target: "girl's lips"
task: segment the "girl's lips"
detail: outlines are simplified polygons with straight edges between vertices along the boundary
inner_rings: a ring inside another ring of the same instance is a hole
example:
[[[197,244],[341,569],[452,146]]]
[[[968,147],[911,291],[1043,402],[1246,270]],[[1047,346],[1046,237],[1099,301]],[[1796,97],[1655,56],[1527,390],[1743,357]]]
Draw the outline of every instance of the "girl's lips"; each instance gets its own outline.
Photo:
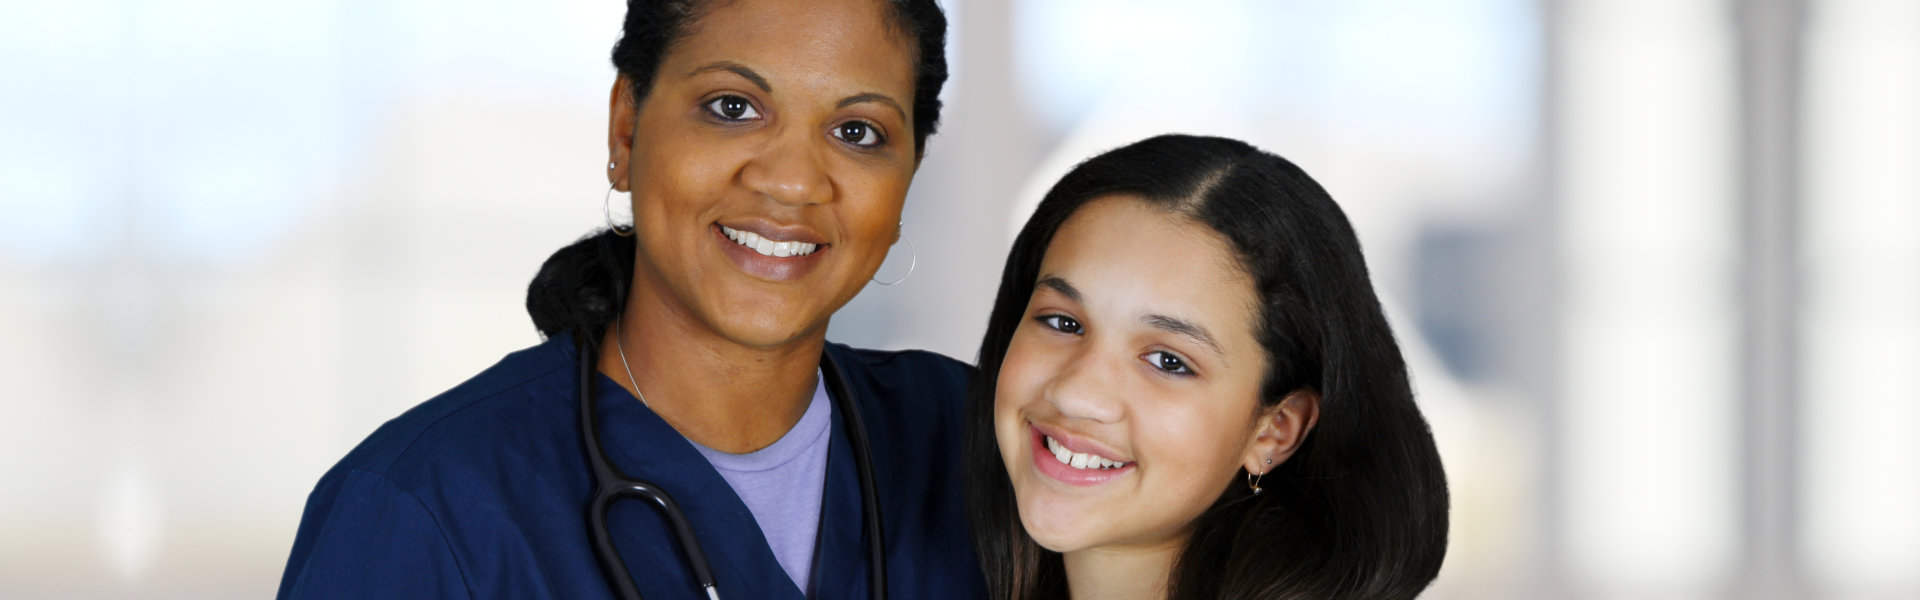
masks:
[[[1138,463],[1128,462],[1119,467],[1102,469],[1096,468],[1080,469],[1059,461],[1046,445],[1047,436],[1036,427],[1030,426],[1030,457],[1037,471],[1048,477],[1069,485],[1081,487],[1090,487],[1110,482],[1131,473],[1136,467]]]
[[[1100,441],[1044,424],[1028,421],[1029,426],[1043,436],[1051,438],[1069,451],[1077,453],[1084,453],[1101,457],[1116,462],[1129,462],[1120,458],[1122,454],[1113,450]]]

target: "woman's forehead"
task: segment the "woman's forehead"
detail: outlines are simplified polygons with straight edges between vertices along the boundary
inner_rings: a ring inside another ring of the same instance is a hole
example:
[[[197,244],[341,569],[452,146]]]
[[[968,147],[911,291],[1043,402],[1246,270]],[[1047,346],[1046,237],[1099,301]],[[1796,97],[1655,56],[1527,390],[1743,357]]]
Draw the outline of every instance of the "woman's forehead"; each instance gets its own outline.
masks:
[[[705,10],[663,57],[660,78],[682,78],[703,66],[722,60],[747,66],[765,78],[777,94],[783,87],[843,91],[857,87],[892,95],[909,95],[913,88],[913,45],[898,32],[884,3],[867,0],[758,0],[719,3]]]

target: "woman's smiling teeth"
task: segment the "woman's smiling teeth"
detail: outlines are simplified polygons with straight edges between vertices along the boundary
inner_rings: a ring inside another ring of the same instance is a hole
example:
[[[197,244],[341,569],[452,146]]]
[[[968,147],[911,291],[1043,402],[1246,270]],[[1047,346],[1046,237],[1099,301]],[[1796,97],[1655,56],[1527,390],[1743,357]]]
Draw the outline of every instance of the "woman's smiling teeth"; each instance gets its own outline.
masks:
[[[1047,447],[1057,460],[1076,469],[1111,469],[1120,467],[1130,463],[1109,460],[1093,454],[1071,452],[1051,437],[1044,437]]]
[[[724,226],[720,226],[723,234],[731,240],[754,251],[759,254],[779,258],[795,256],[804,256],[812,253],[819,247],[815,244],[802,242],[778,242],[770,240],[752,232],[737,230]]]

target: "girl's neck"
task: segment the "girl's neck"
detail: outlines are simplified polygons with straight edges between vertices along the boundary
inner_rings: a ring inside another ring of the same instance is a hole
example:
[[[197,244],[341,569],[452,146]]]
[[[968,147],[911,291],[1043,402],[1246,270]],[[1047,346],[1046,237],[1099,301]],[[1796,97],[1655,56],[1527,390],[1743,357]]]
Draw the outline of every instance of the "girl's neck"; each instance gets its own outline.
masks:
[[[1182,540],[1177,539],[1170,542],[1144,546],[1110,546],[1091,548],[1064,554],[1063,558],[1071,599],[1161,600],[1166,597],[1171,570],[1182,545]]]
[[[824,327],[784,344],[768,347],[752,347],[729,340],[684,311],[666,307],[666,299],[646,297],[637,289],[619,319],[602,340],[599,370],[644,401],[650,409],[691,441],[723,452],[743,453],[761,449],[780,439],[803,416],[818,382],[816,375],[824,345]]]

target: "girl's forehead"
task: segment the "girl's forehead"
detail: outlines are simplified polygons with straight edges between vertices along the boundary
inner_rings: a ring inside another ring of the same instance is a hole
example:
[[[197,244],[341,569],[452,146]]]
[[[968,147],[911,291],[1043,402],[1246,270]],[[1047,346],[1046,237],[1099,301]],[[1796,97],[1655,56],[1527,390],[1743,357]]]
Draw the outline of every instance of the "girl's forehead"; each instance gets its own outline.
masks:
[[[1253,283],[1229,242],[1207,225],[1182,214],[1159,208],[1135,198],[1120,196],[1092,200],[1071,215],[1055,235],[1042,261],[1039,279],[1056,278],[1072,288],[1087,306],[1133,315],[1174,314],[1208,325],[1209,330],[1237,333],[1253,343],[1252,320],[1258,303]],[[1056,284],[1047,288],[1061,292]]]
[[[1162,208],[1130,196],[1110,196],[1089,201],[1069,216],[1054,236],[1042,260],[1042,268],[1104,269],[1135,276],[1119,278],[1149,282],[1156,276],[1186,281],[1201,281],[1230,288],[1219,291],[1252,293],[1251,280],[1230,242],[1209,226],[1183,213]],[[1242,291],[1231,284],[1244,282],[1249,286]]]

